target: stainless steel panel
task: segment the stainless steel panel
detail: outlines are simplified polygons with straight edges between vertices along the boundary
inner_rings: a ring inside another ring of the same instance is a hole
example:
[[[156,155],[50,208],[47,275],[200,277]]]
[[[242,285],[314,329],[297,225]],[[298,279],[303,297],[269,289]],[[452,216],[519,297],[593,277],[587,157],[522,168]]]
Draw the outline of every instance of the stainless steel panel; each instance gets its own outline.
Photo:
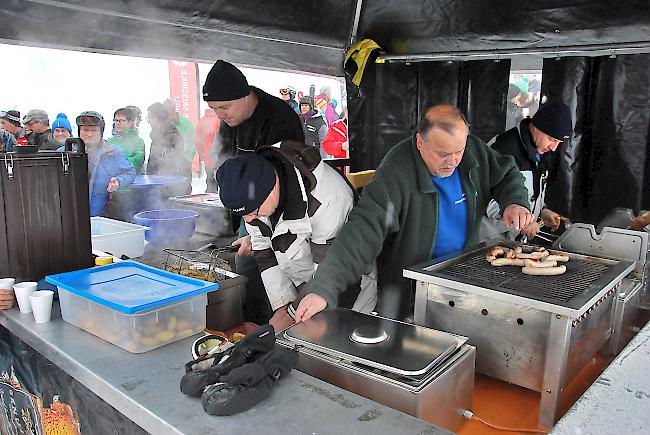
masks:
[[[457,431],[463,423],[461,411],[472,407],[474,383],[474,366],[475,348],[464,344],[434,373],[429,373],[423,382],[411,386],[410,380],[400,380],[387,373],[370,370],[317,351],[299,346],[299,357],[297,369],[332,384],[405,413],[450,430]],[[278,343],[285,346],[294,347],[293,343],[279,338]]]
[[[587,315],[580,319],[572,320],[571,325],[569,349],[565,371],[562,380],[562,387],[569,383],[577,374],[603,347],[610,338],[612,333],[612,308],[614,297],[614,291],[612,291],[590,309]]]
[[[461,346],[468,339],[451,334],[411,324],[396,321],[377,316],[368,315],[344,309],[325,310],[308,320],[293,326],[284,332],[285,338],[290,341],[346,360],[361,363],[372,367],[407,376],[421,376],[439,363]],[[362,325],[385,330],[388,336],[387,340],[374,344],[361,344],[350,339],[354,330]]]
[[[177,208],[193,210],[199,213],[195,231],[199,233],[216,236],[229,236],[234,234],[232,226],[231,216],[231,212],[222,205],[218,195],[213,193],[207,193],[203,194],[187,195],[170,198],[171,203]]]
[[[642,285],[640,281],[636,280],[624,279],[622,287],[615,296],[612,311],[612,325],[613,329],[608,350],[610,355],[618,355],[622,350],[631,340],[635,335],[637,331],[636,325],[639,314]]]
[[[574,224],[553,244],[554,248],[583,254],[616,259],[632,261],[636,262],[635,269],[638,278],[645,273],[646,262],[649,246],[648,240],[649,236],[647,232],[608,227],[604,228],[599,235],[592,224]]]
[[[566,368],[572,322],[568,317],[555,314],[551,316],[549,332],[548,331],[544,367],[543,385],[541,394],[540,409],[538,420],[539,424],[549,429],[554,425],[557,420],[564,374]]]
[[[546,339],[550,322],[550,313],[539,310],[487,298],[429,283],[429,294],[424,322],[429,327],[469,337],[468,343],[476,347],[476,370],[480,373],[537,391],[541,391],[543,376]]]

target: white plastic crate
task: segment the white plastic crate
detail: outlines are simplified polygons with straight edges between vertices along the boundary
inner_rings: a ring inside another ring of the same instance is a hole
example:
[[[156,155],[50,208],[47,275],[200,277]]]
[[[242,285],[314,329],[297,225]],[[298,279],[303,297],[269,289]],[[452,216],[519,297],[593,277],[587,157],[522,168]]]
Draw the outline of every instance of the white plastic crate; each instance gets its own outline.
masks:
[[[144,226],[103,217],[91,217],[91,231],[92,249],[109,253],[118,258],[125,255],[131,258],[136,258],[144,255],[145,237],[145,232],[148,228]]]
[[[61,311],[63,320],[128,351],[134,353],[142,353],[199,333],[206,327],[206,314],[207,294],[201,294],[157,308],[133,314],[126,314],[110,308],[85,298],[59,287],[59,295]]]

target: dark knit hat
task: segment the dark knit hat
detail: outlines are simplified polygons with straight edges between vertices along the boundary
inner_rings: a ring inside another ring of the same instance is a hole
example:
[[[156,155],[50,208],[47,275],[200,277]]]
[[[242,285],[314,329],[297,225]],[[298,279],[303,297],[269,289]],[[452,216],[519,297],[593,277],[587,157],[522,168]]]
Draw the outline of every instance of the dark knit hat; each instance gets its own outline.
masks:
[[[555,139],[563,141],[570,139],[572,134],[572,122],[570,108],[565,104],[559,103],[542,105],[532,118],[532,124],[539,130]]]
[[[21,125],[20,112],[16,110],[10,110],[6,111],[0,111],[0,119],[4,119],[6,120],[15,126],[20,127]]]
[[[309,105],[311,110],[313,110],[314,107],[313,102],[311,97],[307,96],[304,96],[300,98],[299,103],[300,105],[304,104],[308,104]]]
[[[246,154],[226,161],[218,170],[216,176],[219,187],[219,194],[223,205],[234,213],[241,216],[248,214],[256,210],[265,201],[275,185],[275,170],[270,162],[256,154]]]
[[[222,60],[218,60],[213,66],[207,76],[203,89],[203,97],[204,101],[233,101],[247,96],[250,92],[250,87],[244,75],[238,68],[231,64]]]

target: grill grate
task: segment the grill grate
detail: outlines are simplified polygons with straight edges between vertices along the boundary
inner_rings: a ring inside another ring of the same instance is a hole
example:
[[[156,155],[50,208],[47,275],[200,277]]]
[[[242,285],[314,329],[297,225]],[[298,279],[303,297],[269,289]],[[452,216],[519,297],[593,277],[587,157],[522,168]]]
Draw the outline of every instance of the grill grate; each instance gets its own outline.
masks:
[[[454,279],[475,285],[481,285],[509,293],[514,293],[535,299],[541,298],[556,303],[566,303],[576,296],[583,294],[589,288],[591,283],[600,279],[609,270],[610,266],[579,259],[573,258],[567,263],[560,263],[566,265],[567,270],[564,274],[556,276],[535,276],[523,274],[520,267],[511,266],[493,267],[485,259],[485,251],[482,250],[458,262],[436,271],[437,274],[445,275]]]

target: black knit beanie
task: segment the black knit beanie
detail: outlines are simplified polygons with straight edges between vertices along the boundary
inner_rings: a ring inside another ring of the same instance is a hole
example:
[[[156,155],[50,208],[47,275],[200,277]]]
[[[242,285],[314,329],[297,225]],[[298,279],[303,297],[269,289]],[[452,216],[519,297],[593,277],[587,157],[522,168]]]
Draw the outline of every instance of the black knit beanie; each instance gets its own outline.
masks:
[[[555,139],[562,141],[569,140],[572,134],[572,122],[570,108],[565,104],[561,103],[543,104],[532,118],[532,124],[542,132]]]
[[[233,101],[247,96],[250,92],[250,87],[244,75],[238,68],[231,64],[222,60],[218,60],[213,66],[207,76],[203,89],[203,97],[204,101]]]

